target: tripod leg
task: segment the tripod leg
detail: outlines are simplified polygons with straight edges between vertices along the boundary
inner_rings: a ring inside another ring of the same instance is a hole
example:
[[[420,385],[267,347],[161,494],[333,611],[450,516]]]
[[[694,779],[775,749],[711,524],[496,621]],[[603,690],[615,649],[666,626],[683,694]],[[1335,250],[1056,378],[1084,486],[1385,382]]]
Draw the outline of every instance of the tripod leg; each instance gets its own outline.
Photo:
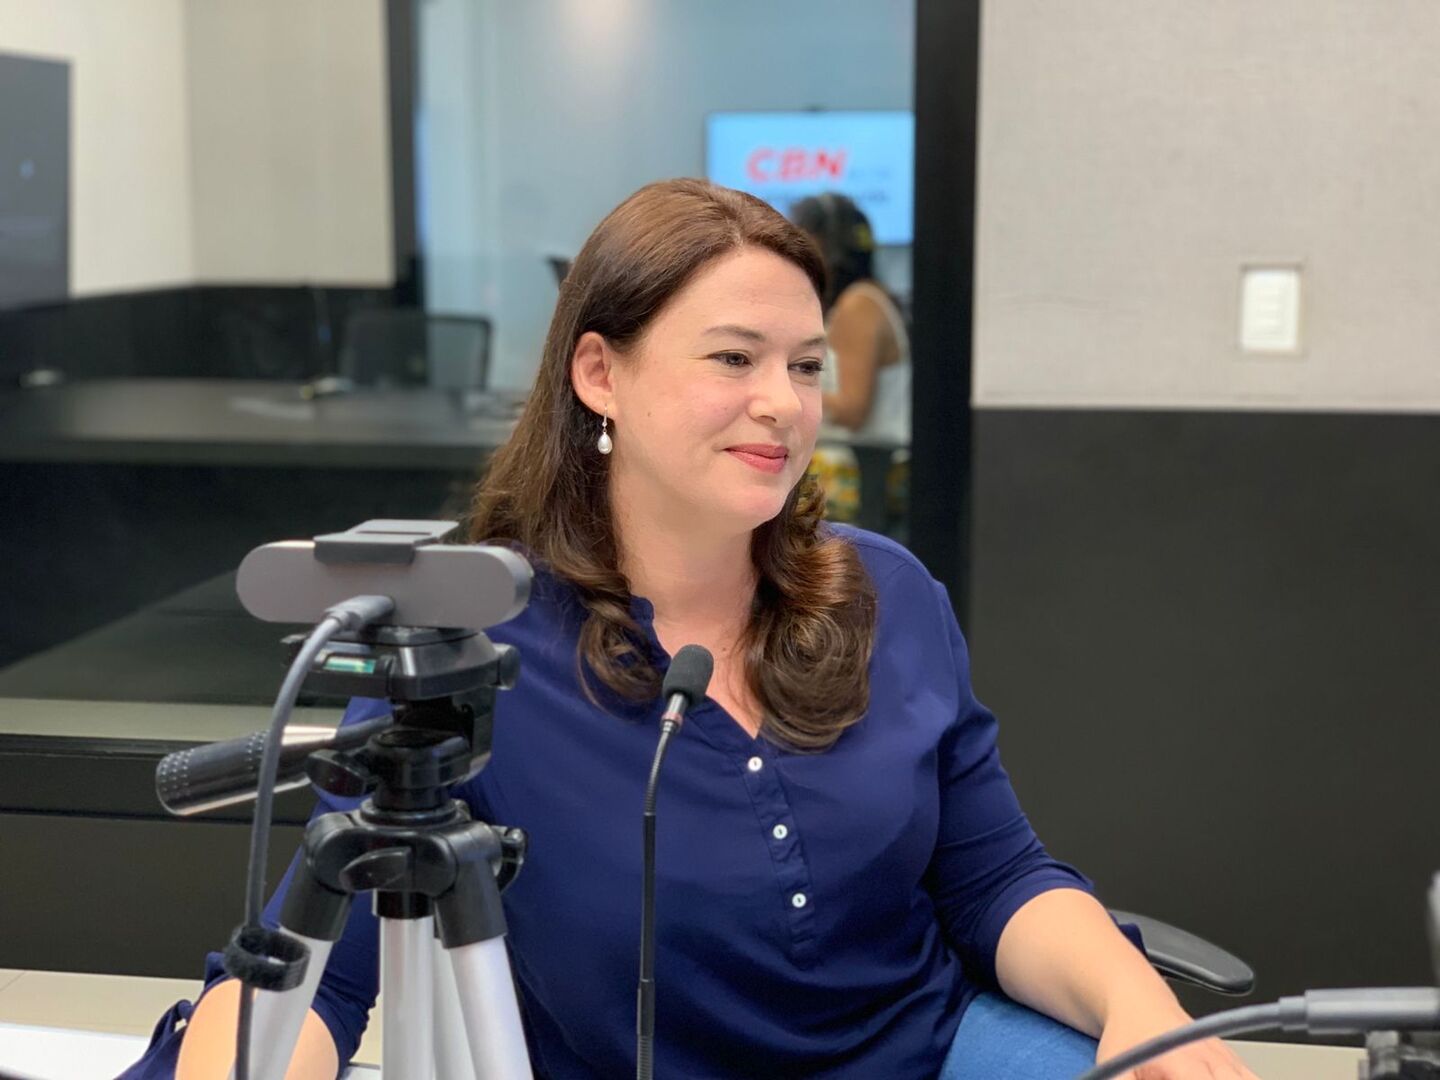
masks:
[[[250,1043],[250,1075],[256,1080],[283,1080],[333,946],[342,934],[352,903],[352,895],[327,886],[317,878],[310,856],[312,848],[318,850],[325,836],[349,825],[345,815],[336,813],[317,818],[307,830],[304,856],[298,861],[282,908],[280,928],[309,947],[309,956],[302,984],[290,990],[278,992],[259,991],[255,994]]]
[[[435,911],[456,982],[474,1069],[477,1080],[532,1080],[531,1067],[505,941],[505,918],[494,866],[499,855],[498,830],[476,822],[461,835],[450,837],[458,871],[452,888],[435,899]]]
[[[380,932],[382,1013],[384,1034],[382,1073],[386,1080],[432,1080],[434,1065],[434,1033],[431,1002],[434,928],[433,915],[417,918],[382,918]]]
[[[454,972],[477,1080],[531,1080],[532,1073],[504,937],[495,937],[450,949],[448,953]]]
[[[453,967],[437,940],[434,944],[435,955],[433,959],[436,1072],[436,1080],[476,1080],[475,1072]]]
[[[255,994],[250,1043],[251,1077],[255,1080],[283,1080],[305,1019],[324,971],[333,942],[295,935],[309,947],[310,953],[305,975],[300,985],[290,990],[275,992],[259,990]]]

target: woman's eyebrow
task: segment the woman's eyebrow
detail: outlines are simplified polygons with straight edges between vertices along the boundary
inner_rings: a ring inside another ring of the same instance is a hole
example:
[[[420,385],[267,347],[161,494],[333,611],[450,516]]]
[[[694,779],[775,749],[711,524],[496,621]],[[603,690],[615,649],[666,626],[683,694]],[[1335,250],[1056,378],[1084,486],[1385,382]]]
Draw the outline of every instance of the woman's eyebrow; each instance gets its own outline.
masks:
[[[738,336],[756,342],[762,342],[766,340],[765,334],[761,331],[733,324],[724,324],[709,328],[702,333],[709,335],[717,335]]]
[[[737,336],[761,344],[767,340],[766,335],[761,331],[733,324],[724,324],[709,328],[702,333],[706,335],[718,335]],[[826,344],[826,339],[824,335],[818,335],[798,343],[796,347],[804,349],[820,347]]]

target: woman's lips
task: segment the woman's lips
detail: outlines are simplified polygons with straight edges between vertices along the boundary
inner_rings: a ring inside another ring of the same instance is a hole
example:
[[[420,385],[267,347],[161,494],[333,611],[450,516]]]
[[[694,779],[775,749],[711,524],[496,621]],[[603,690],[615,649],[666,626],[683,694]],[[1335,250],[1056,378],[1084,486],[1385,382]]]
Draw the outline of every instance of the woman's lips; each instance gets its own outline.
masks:
[[[788,454],[781,448],[734,447],[725,450],[732,456],[750,466],[765,473],[776,474],[782,472],[788,459]]]

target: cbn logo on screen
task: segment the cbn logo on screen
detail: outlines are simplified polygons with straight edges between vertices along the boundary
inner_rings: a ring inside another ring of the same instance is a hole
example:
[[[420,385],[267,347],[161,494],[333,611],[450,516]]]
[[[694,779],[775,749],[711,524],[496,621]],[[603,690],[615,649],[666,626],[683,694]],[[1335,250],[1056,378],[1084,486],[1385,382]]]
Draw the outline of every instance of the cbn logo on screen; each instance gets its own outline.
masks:
[[[779,150],[769,147],[758,147],[747,156],[745,167],[748,178],[755,183],[802,181],[828,178],[838,180],[844,177],[849,151],[845,149],[809,149],[793,147]]]

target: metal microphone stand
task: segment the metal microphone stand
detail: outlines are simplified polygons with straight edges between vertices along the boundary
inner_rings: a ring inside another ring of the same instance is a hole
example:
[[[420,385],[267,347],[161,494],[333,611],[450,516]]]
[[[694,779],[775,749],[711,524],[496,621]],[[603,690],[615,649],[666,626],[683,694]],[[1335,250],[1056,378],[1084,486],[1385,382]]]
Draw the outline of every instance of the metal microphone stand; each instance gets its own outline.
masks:
[[[336,642],[318,658],[305,685],[322,693],[391,698],[396,724],[374,736],[357,752],[322,751],[312,755],[306,770],[317,785],[339,796],[371,795],[358,810],[322,815],[307,827],[300,861],[283,906],[280,926],[309,948],[309,961],[291,962],[288,975],[270,980],[283,989],[257,991],[250,1043],[252,1075],[261,1080],[282,1080],[333,944],[342,934],[355,893],[373,891],[380,925],[380,964],[384,1030],[383,1075],[389,1080],[527,1080],[532,1074],[506,949],[501,892],[517,875],[525,857],[525,833],[472,820],[464,802],[449,797],[449,788],[475,773],[487,755],[496,691],[514,684],[519,654],[475,631],[377,627]]]
[[[1358,1080],[1440,1080],[1440,1031],[1397,1031],[1385,1030],[1368,1032],[1366,1039],[1366,1060],[1361,1066]],[[1427,898],[1428,904],[1427,927],[1436,982],[1440,986],[1440,872],[1434,876]]]
[[[1366,1039],[1366,1061],[1360,1064],[1360,1080],[1437,1080],[1440,1076],[1440,1034],[1433,1032],[1409,1032],[1385,1031],[1369,1033]]]

